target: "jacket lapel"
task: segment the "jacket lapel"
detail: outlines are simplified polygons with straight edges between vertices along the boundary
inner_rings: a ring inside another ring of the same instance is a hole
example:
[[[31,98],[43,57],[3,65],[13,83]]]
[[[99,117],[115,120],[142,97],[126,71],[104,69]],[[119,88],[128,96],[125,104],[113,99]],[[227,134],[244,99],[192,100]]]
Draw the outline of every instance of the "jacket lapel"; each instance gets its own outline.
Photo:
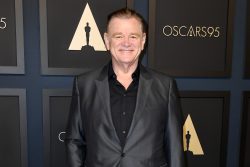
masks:
[[[129,137],[133,131],[136,124],[139,119],[141,119],[141,115],[143,114],[144,109],[147,99],[149,93],[151,89],[152,79],[150,75],[146,69],[141,64],[140,69],[140,74],[139,85],[137,95],[136,105],[134,114],[132,122],[130,127],[129,132],[127,136],[127,142],[129,138]],[[126,147],[126,144],[125,145]]]
[[[120,141],[116,133],[116,132],[112,119],[110,103],[110,94],[109,90],[108,75],[108,65],[106,65],[102,70],[99,77],[98,78],[95,82],[96,83],[97,91],[101,99],[101,101],[103,104],[105,112],[105,114],[108,124],[114,132],[115,134],[115,138],[116,142],[113,142],[118,144],[114,145],[119,149],[121,149],[120,145]],[[105,119],[104,117],[103,119]]]

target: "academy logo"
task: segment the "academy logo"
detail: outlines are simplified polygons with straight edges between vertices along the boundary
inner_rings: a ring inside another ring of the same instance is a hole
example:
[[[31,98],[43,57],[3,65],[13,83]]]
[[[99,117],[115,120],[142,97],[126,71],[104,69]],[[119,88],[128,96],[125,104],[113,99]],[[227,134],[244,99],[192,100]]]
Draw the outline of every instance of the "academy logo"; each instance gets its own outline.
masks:
[[[82,51],[86,50],[105,51],[106,51],[106,48],[103,40],[99,30],[92,13],[88,3],[87,3],[84,10],[79,23],[75,32],[73,38],[69,47],[68,50],[82,50]]]
[[[201,145],[197,134],[193,123],[190,115],[188,115],[183,127],[183,135],[184,147],[184,151],[189,152],[190,152],[194,155],[204,155],[204,153]]]

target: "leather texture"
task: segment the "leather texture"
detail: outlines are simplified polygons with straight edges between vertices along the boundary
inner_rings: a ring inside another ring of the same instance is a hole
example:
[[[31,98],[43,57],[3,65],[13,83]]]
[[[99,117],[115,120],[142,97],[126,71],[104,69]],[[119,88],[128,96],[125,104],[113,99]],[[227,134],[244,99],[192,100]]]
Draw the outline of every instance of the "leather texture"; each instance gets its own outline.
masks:
[[[110,106],[110,98],[108,80],[108,67],[107,65],[97,70],[80,75],[75,78],[73,90],[71,106],[66,133],[65,139],[68,161],[70,167],[157,167],[184,167],[184,156],[182,138],[182,117],[175,81],[169,77],[165,75],[147,68],[141,65],[140,70],[140,76],[135,113],[129,130],[124,148],[122,149],[112,121]]]

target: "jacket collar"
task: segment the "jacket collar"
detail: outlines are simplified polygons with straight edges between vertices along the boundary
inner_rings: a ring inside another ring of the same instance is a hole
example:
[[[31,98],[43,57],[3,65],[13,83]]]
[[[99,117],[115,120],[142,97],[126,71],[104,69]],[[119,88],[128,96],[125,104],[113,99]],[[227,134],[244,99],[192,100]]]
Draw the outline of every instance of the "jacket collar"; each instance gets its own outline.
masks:
[[[134,74],[137,75],[139,75],[139,79],[144,78],[142,79],[149,80],[151,79],[151,75],[148,71],[146,67],[139,62],[138,66],[139,66],[136,70]],[[108,79],[110,76],[109,71],[110,73],[110,66],[111,62],[107,63],[109,64],[104,65],[101,69],[100,75],[98,76],[97,80],[99,81],[103,81],[108,80]]]

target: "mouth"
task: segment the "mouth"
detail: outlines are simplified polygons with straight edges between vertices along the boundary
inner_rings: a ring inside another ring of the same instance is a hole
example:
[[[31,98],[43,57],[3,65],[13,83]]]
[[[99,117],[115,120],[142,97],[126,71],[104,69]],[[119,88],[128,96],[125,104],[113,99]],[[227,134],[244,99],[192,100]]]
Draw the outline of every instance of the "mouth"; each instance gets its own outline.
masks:
[[[131,52],[135,50],[131,49],[119,49],[119,51],[124,52]]]

